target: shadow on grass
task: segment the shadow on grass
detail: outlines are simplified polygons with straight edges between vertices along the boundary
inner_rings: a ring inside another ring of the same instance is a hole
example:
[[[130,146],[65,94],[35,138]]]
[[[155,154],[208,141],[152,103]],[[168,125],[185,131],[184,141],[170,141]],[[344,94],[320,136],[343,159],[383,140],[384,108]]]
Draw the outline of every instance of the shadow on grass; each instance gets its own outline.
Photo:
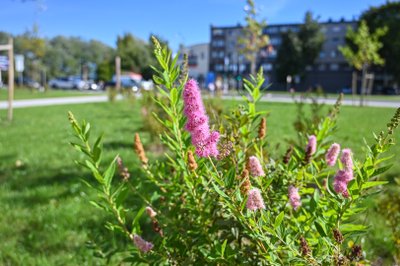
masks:
[[[103,145],[104,149],[109,150],[129,149],[133,149],[133,142],[117,141],[112,141],[110,142],[105,142]],[[132,138],[133,140],[133,137]]]

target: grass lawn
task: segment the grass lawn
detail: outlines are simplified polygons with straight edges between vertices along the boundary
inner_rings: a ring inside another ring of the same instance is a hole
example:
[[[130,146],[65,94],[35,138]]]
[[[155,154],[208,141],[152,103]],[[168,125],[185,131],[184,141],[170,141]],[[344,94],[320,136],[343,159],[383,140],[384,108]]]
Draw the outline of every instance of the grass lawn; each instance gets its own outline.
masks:
[[[141,121],[138,102],[122,102],[16,109],[14,113],[15,121],[10,125],[5,119],[5,111],[1,113],[0,150],[0,234],[0,265],[103,265],[107,262],[94,256],[92,251],[86,245],[87,241],[94,239],[100,240],[110,233],[102,226],[106,217],[87,202],[96,196],[79,180],[89,174],[78,167],[72,162],[80,156],[68,143],[74,139],[67,118],[67,111],[71,110],[79,120],[84,119],[92,123],[94,136],[104,131],[105,160],[109,160],[118,152],[122,157],[134,176],[137,160],[132,148],[133,134],[140,131]],[[338,124],[339,130],[335,140],[343,146],[353,148],[356,158],[362,151],[363,137],[370,141],[372,137],[371,131],[379,132],[394,113],[394,109],[343,107]],[[273,144],[281,143],[275,154],[286,149],[286,139],[296,137],[292,124],[296,115],[296,108],[293,104],[263,103],[259,107],[271,111],[268,121],[268,137]],[[395,165],[389,173],[393,176],[400,176],[400,165]],[[145,145],[149,143],[149,133],[142,133]],[[400,156],[400,144],[393,149],[395,155]],[[225,102],[225,108],[237,104],[237,102]],[[381,241],[388,233],[380,231]],[[400,142],[400,135],[397,131],[397,142]]]
[[[103,91],[99,92],[93,91],[89,91],[67,90],[63,90],[61,89],[57,90],[53,89],[49,89],[45,92],[41,92],[36,90],[32,90],[27,88],[15,88],[14,93],[14,98],[15,100],[24,99],[32,99],[45,98],[62,97],[85,96],[107,94]],[[4,89],[0,89],[0,101],[4,101],[8,99],[8,90],[3,88]]]

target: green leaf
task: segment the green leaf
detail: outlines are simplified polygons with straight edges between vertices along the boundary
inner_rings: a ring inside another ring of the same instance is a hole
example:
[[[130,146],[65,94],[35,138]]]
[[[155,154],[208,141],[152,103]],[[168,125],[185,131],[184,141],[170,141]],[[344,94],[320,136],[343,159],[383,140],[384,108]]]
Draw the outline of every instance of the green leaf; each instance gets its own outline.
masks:
[[[377,186],[386,184],[389,182],[387,181],[369,181],[367,182],[362,185],[362,189],[364,189]]]
[[[218,194],[224,198],[229,199],[229,198],[225,192],[224,192],[219,188],[218,187],[213,181],[212,184],[215,190]]]
[[[115,163],[118,157],[118,155],[117,155],[110,164],[104,173],[104,177],[105,185],[107,191],[110,191],[111,185],[112,180],[115,173],[116,166]]]
[[[315,221],[314,224],[316,228],[316,229],[318,232],[322,237],[326,237],[327,236],[325,226],[321,223],[320,223],[317,221]]]
[[[284,214],[285,215],[283,211],[275,218],[274,227],[276,229],[280,226],[284,218]]]
[[[175,105],[177,103],[178,99],[178,92],[176,88],[172,88],[170,92],[171,104],[171,105]]]
[[[141,217],[145,211],[146,207],[142,207],[137,213],[132,221],[132,232],[133,234],[134,230],[139,224],[138,224]]]
[[[91,170],[93,175],[97,181],[101,184],[104,184],[104,180],[102,175],[100,173],[96,166],[91,162],[89,160],[85,160],[85,163],[87,167]]]
[[[224,258],[224,255],[227,243],[227,239],[226,238],[221,247],[221,258]]]
[[[373,177],[381,174],[385,172],[390,169],[393,165],[394,164],[390,164],[388,165],[387,165],[377,169],[372,173],[370,177]]]

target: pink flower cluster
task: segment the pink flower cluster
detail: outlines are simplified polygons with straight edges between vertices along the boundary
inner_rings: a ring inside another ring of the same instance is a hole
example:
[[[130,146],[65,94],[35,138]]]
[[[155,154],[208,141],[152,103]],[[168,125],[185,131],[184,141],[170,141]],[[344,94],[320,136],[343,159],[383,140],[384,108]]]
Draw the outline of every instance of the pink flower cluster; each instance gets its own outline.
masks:
[[[218,131],[210,132],[209,123],[201,97],[200,90],[195,80],[192,79],[187,82],[183,91],[184,109],[184,113],[187,118],[187,122],[184,128],[191,133],[191,137],[192,143],[196,148],[196,154],[200,157],[205,157],[212,156],[216,157],[219,153],[217,146],[218,141],[220,136]]]
[[[331,145],[331,146],[327,152],[325,156],[326,161],[328,166],[333,166],[336,164],[337,158],[340,152],[340,145],[336,143],[335,143]]]
[[[313,155],[316,151],[317,143],[317,139],[315,135],[311,135],[309,138],[309,140],[306,150],[309,155]]]
[[[288,195],[290,202],[291,205],[295,211],[301,206],[301,199],[298,190],[299,189],[293,186],[291,184],[288,189]]]
[[[250,211],[255,211],[259,209],[265,209],[265,205],[259,189],[255,188],[252,188],[248,193],[248,197],[246,205],[247,209],[252,210]]]
[[[133,238],[133,241],[136,246],[141,252],[146,253],[150,251],[154,246],[151,242],[148,242],[143,239],[139,236],[135,234]]]
[[[343,149],[342,152],[341,161],[344,167],[344,169],[338,171],[335,177],[333,187],[334,185],[334,190],[338,193],[342,194],[345,198],[349,197],[349,195],[347,187],[348,183],[353,179],[353,162],[351,157],[351,153],[352,154],[350,149]]]
[[[253,156],[252,155],[249,159],[249,166],[250,174],[253,176],[257,177],[261,176],[265,176],[265,174],[259,161],[257,157]]]

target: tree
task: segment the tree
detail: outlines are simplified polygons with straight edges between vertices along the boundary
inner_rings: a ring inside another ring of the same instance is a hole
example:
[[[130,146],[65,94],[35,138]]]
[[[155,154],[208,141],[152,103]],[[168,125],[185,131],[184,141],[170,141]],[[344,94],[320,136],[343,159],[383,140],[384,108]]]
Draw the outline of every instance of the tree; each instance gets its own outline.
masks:
[[[124,70],[133,71],[139,73],[147,66],[148,66],[151,61],[151,54],[146,43],[143,41],[134,37],[132,34],[128,33],[123,36],[118,36],[117,41],[117,53],[121,58],[121,68]]]
[[[366,21],[366,23],[371,31],[373,32],[380,28],[387,27],[387,33],[380,39],[385,49],[378,50],[380,55],[385,61],[385,65],[383,67],[386,72],[392,75],[397,83],[400,83],[400,48],[399,50],[400,44],[400,2],[391,1],[387,1],[386,3],[378,7],[372,7],[361,15],[361,19]]]
[[[254,77],[256,74],[256,63],[257,55],[260,49],[269,43],[268,36],[263,33],[263,29],[267,26],[265,20],[259,21],[257,19],[257,13],[255,5],[254,0],[247,0],[247,4],[245,8],[246,15],[245,19],[247,24],[244,28],[243,32],[243,36],[239,40],[240,48],[239,50],[245,57],[250,63],[250,72]]]
[[[362,20],[356,32],[351,28],[349,28],[346,34],[346,38],[347,44],[346,46],[339,47],[339,49],[350,65],[362,72],[362,80],[360,101],[360,105],[364,104],[363,103],[363,96],[366,91],[366,76],[370,67],[373,65],[382,65],[386,62],[379,54],[379,50],[383,45],[379,39],[386,34],[388,28],[379,28],[373,33],[371,33],[365,21]]]
[[[296,33],[290,31],[287,32],[282,34],[282,41],[280,46],[278,50],[276,64],[276,73],[278,81],[282,82],[286,82],[286,77],[290,75],[290,76],[294,76],[299,74],[301,70],[302,56],[301,43]]]
[[[311,11],[307,11],[305,15],[304,23],[300,27],[300,29],[298,33],[298,37],[301,44],[301,63],[302,69],[309,65],[313,65],[319,54],[321,52],[324,41],[324,34],[320,31],[321,27],[317,20],[313,18]]]
[[[282,34],[282,43],[278,50],[277,61],[277,77],[280,82],[286,82],[286,75],[295,75],[304,76],[306,67],[314,64],[322,48],[324,40],[324,36],[320,29],[320,26],[317,20],[313,18],[312,13],[308,11],[305,15],[304,23],[301,25],[298,33],[289,31],[286,33]]]

